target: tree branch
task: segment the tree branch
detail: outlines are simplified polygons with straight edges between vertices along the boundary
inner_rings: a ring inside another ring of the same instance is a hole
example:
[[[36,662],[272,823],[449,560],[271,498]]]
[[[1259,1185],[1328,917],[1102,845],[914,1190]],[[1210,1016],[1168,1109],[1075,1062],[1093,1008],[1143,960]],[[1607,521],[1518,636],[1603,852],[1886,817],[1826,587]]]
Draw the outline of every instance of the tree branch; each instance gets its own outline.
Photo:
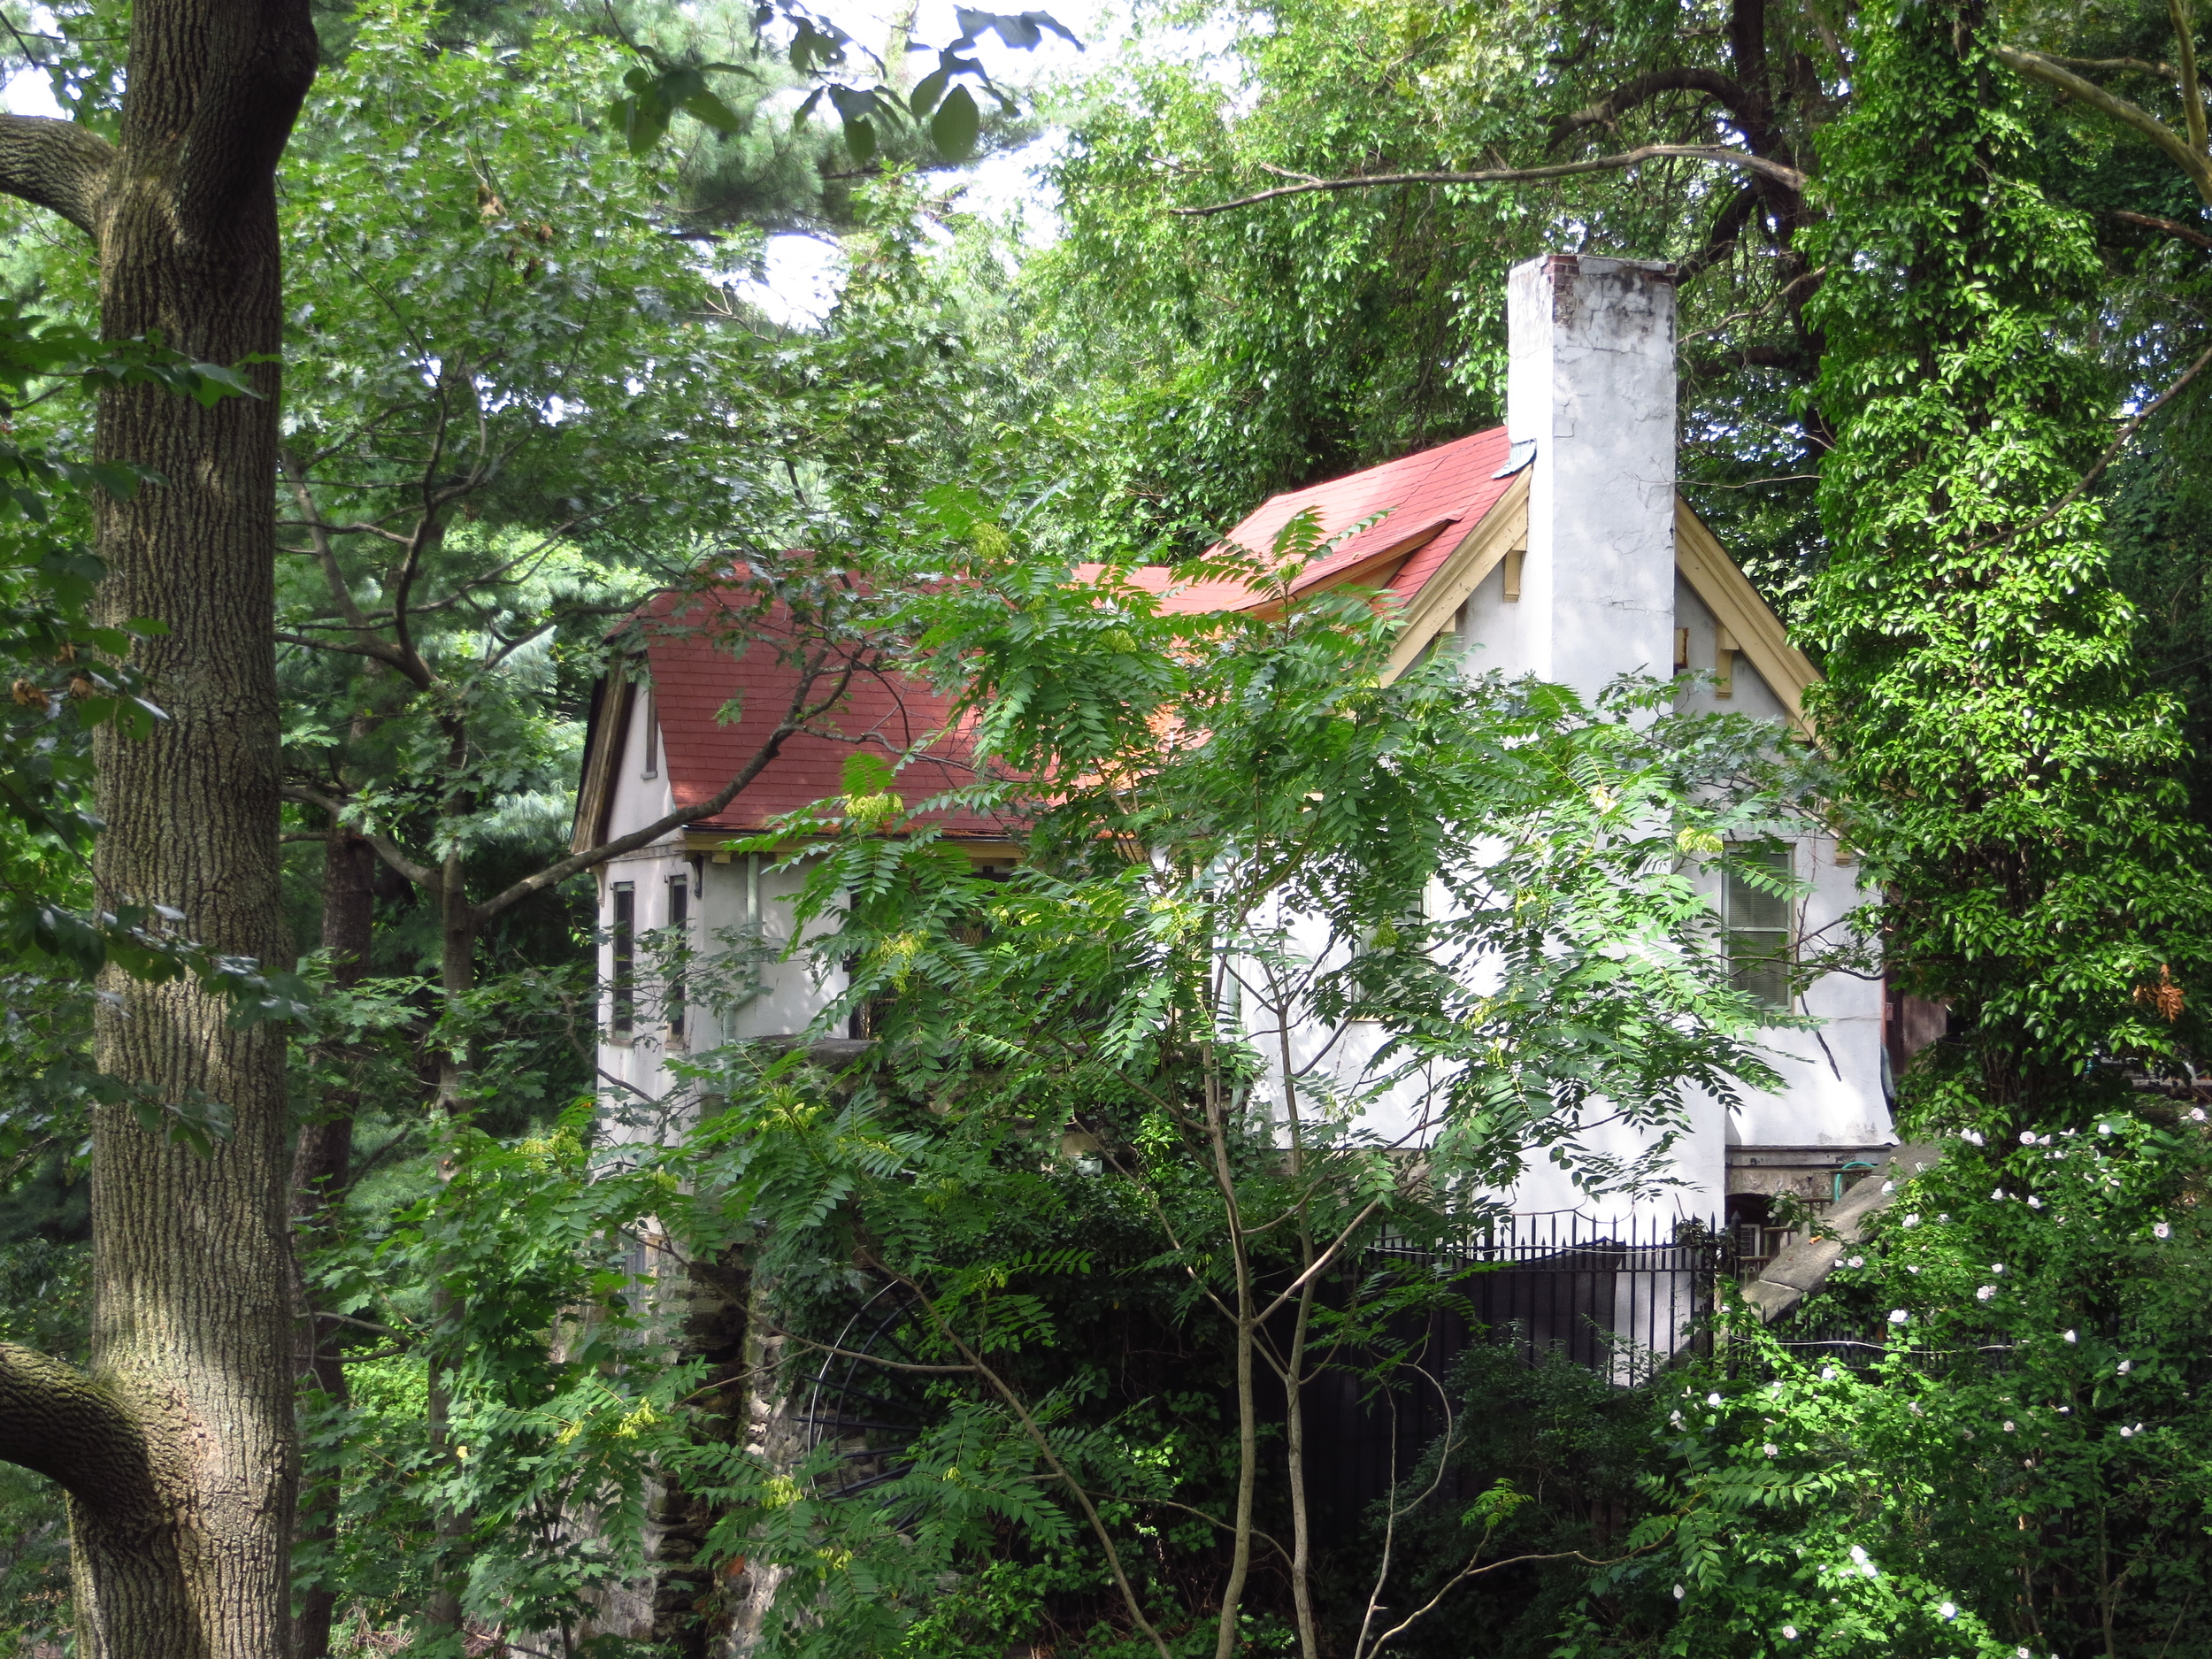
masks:
[[[2017,73],[2058,88],[2151,140],[2180,166],[2206,201],[2212,204],[2212,163],[2200,150],[2193,150],[2186,139],[2139,106],[2108,91],[2041,54],[1997,43],[1993,50],[1997,59]]]
[[[0,114],[0,191],[59,214],[97,242],[96,212],[115,151],[104,138],[73,122],[51,118]]]
[[[2192,148],[2200,155],[2205,154],[2207,147],[2207,124],[2205,105],[2198,73],[2193,35],[2193,22],[2186,0],[2169,0],[2170,14],[2177,35],[2179,78],[2185,127]]]
[[[2212,252],[2212,235],[2168,218],[2122,210],[2098,209],[2097,215],[2120,222],[2156,230]]]
[[[152,1511],[156,1506],[150,1454],[142,1426],[124,1405],[81,1371],[31,1349],[0,1343],[0,1458],[52,1479],[90,1508],[110,1516]]]
[[[810,703],[809,695],[824,672],[819,662],[800,674],[798,687],[784,717],[743,769],[713,796],[698,804],[676,808],[656,821],[603,845],[580,851],[516,882],[476,907],[480,918],[488,920],[527,897],[634,849],[650,843],[674,828],[718,815],[773,761],[786,741],[812,718],[832,707],[842,697],[856,667],[849,661],[837,677],[836,686],[828,696]]]
[[[1682,158],[1737,166],[1801,193],[1808,179],[1802,171],[1742,151],[1717,146],[1654,144],[1617,155],[1531,168],[1379,174],[1293,184],[1218,203],[1168,210],[1175,217],[1203,217],[1249,206],[1274,199],[1310,193],[1409,184],[1456,184],[1531,182],[1630,168],[1655,159]]]
[[[441,872],[410,858],[389,837],[349,826],[388,866],[426,892],[435,894],[442,890]],[[351,803],[327,795],[305,785],[288,783],[280,787],[280,797],[294,803],[315,806],[329,815],[334,824],[341,824]]]
[[[1630,80],[1599,100],[1555,121],[1549,147],[1555,150],[1565,138],[1591,127],[1612,127],[1622,115],[1666,91],[1698,91],[1722,103],[1742,124],[1755,119],[1754,101],[1742,85],[1729,76],[1713,69],[1683,66],[1654,71]]]

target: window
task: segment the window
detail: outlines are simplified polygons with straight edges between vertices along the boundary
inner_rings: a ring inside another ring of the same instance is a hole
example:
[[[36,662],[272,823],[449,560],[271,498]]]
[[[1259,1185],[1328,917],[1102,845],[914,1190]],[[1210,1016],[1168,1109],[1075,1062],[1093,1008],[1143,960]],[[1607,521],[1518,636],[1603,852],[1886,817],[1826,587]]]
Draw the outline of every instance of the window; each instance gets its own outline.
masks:
[[[1792,897],[1786,888],[1793,877],[1792,849],[1786,844],[1731,843],[1728,849],[1732,865],[1725,876],[1723,910],[1732,974],[1736,984],[1769,1006],[1786,1007],[1790,1000],[1790,970],[1794,957],[1792,933]]]
[[[669,880],[667,921],[672,953],[668,999],[668,1027],[672,1037],[682,1038],[686,1028],[686,987],[684,955],[687,949],[690,885],[687,877],[679,874]]]
[[[649,685],[647,691],[644,712],[644,755],[642,776],[647,779],[657,778],[660,771],[660,735],[657,719],[657,690]]]
[[[617,883],[611,889],[611,942],[610,1025],[617,1036],[626,1036],[634,1030],[635,1006],[635,898],[634,883]]]

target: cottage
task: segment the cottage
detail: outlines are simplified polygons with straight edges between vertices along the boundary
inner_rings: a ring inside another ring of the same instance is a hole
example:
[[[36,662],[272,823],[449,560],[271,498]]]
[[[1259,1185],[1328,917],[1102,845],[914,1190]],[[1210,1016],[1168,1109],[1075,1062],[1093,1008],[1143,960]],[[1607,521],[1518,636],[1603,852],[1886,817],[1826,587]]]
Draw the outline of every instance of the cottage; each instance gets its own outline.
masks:
[[[1522,265],[1510,275],[1508,425],[1263,503],[1228,538],[1263,549],[1291,516],[1310,508],[1327,534],[1384,514],[1303,574],[1306,589],[1353,582],[1395,596],[1404,618],[1395,664],[1434,652],[1594,692],[1623,672],[1679,673],[1682,707],[1735,707],[1808,733],[1801,698],[1817,676],[1763,600],[1677,492],[1672,269],[1652,263],[1555,255]],[[787,902],[796,879],[727,849],[732,839],[837,789],[851,743],[877,737],[895,749],[931,729],[941,710],[922,687],[859,668],[832,716],[837,730],[799,733],[726,803],[719,798],[790,703],[793,674],[767,640],[733,658],[697,626],[670,626],[673,599],[648,609],[643,673],[602,686],[588,745],[575,833],[586,847],[695,806],[699,816],[599,870],[603,976],[612,993],[599,1060],[611,1091],[650,1100],[667,1087],[666,1057],[686,1046],[799,1032],[836,987],[817,987],[803,966],[771,960],[788,937]],[[1730,1217],[1755,1231],[1777,1191],[1824,1200],[1893,1138],[1885,1083],[1905,1033],[1887,1030],[1881,984],[1832,973],[1805,990],[1802,1010],[1823,1021],[1819,1032],[1776,1035],[1784,1087],[1699,1121],[1678,1159],[1672,1213]],[[1714,895],[1750,956],[1783,951],[1837,922],[1861,897],[1848,851],[1814,833],[1786,851],[1808,895],[1794,908],[1735,884]],[[635,941],[643,929],[684,929],[699,949],[719,939],[757,942],[758,972],[711,1031],[677,999],[640,999]],[[1198,611],[1257,603],[1233,583],[1171,588],[1164,571],[1145,573],[1169,606]],[[985,864],[1013,856],[999,826],[965,819],[947,826]],[[1532,1169],[1514,1198],[1524,1211],[1571,1210],[1573,1192]],[[941,760],[901,780],[910,796],[959,781]],[[741,693],[741,718],[725,725],[716,715]]]

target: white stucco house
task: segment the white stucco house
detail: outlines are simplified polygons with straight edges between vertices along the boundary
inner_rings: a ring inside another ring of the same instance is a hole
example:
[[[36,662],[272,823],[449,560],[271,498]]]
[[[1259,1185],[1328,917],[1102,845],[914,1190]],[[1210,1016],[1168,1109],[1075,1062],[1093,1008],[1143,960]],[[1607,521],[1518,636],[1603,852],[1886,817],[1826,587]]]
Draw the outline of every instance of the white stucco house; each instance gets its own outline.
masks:
[[[1309,568],[1302,587],[1354,583],[1394,595],[1404,617],[1396,664],[1432,651],[1595,692],[1623,672],[1679,673],[1681,706],[1740,709],[1807,733],[1801,697],[1818,676],[1757,592],[1678,493],[1673,271],[1661,265],[1554,254],[1510,274],[1508,425],[1263,503],[1227,539],[1263,549],[1291,515],[1312,508],[1326,534],[1387,514]],[[726,849],[733,838],[837,791],[849,741],[876,733],[895,748],[928,730],[937,708],[918,688],[864,676],[834,716],[838,735],[801,734],[733,802],[599,869],[603,982],[613,988],[598,1058],[608,1092],[648,1099],[666,1089],[668,1056],[687,1046],[801,1032],[825,996],[802,964],[768,960],[790,935],[786,902],[797,882]],[[1826,1200],[1843,1174],[1893,1142],[1886,1079],[1917,1041],[1880,982],[1832,973],[1805,991],[1802,1010],[1823,1021],[1820,1032],[1775,1033],[1784,1087],[1701,1118],[1679,1155],[1671,1210],[1757,1227],[1778,1190]],[[722,790],[788,700],[787,674],[767,643],[734,658],[696,628],[672,626],[665,598],[646,612],[645,647],[632,672],[603,684],[595,703],[575,827],[579,848],[597,844]],[[635,936],[665,926],[686,929],[698,949],[731,936],[761,940],[758,987],[720,1017],[638,995]],[[1788,849],[1809,896],[1795,909],[1743,889],[1719,895],[1727,923],[1756,951],[1784,949],[1832,925],[1861,898],[1855,868],[1831,837],[1812,833]],[[1156,572],[1163,603],[1187,610],[1239,609],[1256,597],[1225,583],[1172,589]],[[981,864],[1012,861],[1013,849],[997,826],[979,819],[946,826]],[[1534,1168],[1513,1200],[1530,1211],[1571,1207],[1573,1192]],[[924,761],[900,783],[909,799],[957,782]],[[715,715],[742,692],[742,718],[725,726]]]

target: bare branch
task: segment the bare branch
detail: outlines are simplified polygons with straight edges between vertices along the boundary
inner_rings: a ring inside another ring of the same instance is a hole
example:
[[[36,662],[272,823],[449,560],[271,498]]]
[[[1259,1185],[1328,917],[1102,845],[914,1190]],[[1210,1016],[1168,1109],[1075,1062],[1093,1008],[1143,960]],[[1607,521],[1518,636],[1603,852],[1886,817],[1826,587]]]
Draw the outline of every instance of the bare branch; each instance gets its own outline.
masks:
[[[2201,249],[2212,251],[2212,235],[2169,218],[2123,210],[2098,209],[2099,216],[2120,222],[2158,230],[2175,238],[2188,242]]]
[[[1292,184],[1219,203],[1168,210],[1175,217],[1205,217],[1276,199],[1310,193],[1412,184],[1461,184],[1532,182],[1624,169],[1658,159],[1680,158],[1737,166],[1801,193],[1808,180],[1803,172],[1743,151],[1717,146],[1654,144],[1613,156],[1531,168],[1504,168],[1460,172],[1427,172],[1369,175]]]
[[[2200,149],[2193,149],[2187,140],[2139,106],[2108,91],[2045,56],[2000,43],[1993,49],[1996,58],[2017,73],[2060,89],[2148,138],[2179,165],[2208,203],[2212,203],[2212,163]]]
[[[1655,70],[1626,81],[1602,98],[1555,121],[1550,146],[1555,150],[1563,139],[1592,127],[1614,127],[1621,116],[1668,91],[1696,91],[1720,102],[1740,122],[1747,123],[1755,116],[1755,102],[1741,84],[1720,72],[1706,68],[1682,66]]]
[[[280,629],[274,631],[273,637],[280,642],[317,649],[358,656],[396,666],[396,655],[387,644],[373,639],[365,642],[336,639],[322,639]],[[331,626],[351,626],[344,624],[334,624]]]
[[[361,606],[342,569],[311,493],[308,473],[294,452],[288,448],[280,451],[280,465],[306,519],[311,545],[339,612],[357,637],[353,653],[387,663],[413,681],[420,690],[429,688],[427,669],[411,651],[403,652],[380,637]],[[297,643],[312,644],[316,641],[296,640]]]
[[[2169,0],[2170,13],[2177,35],[2180,89],[2188,138],[2193,150],[2201,157],[2207,151],[2207,125],[2205,104],[2199,78],[2193,36],[2193,24],[2187,0]]]
[[[386,864],[432,895],[442,891],[442,876],[438,871],[412,860],[388,836],[348,826],[365,841]],[[344,814],[353,803],[298,783],[287,783],[280,787],[281,798],[299,803],[316,806],[328,814],[334,824],[342,822]]]
[[[73,1367],[28,1348],[0,1343],[0,1458],[53,1479],[85,1504],[109,1516],[152,1511],[156,1506],[149,1450],[141,1425],[127,1409],[91,1378]]]
[[[2174,65],[2162,62],[2154,62],[2131,58],[2079,58],[2055,53],[2045,53],[2052,62],[2077,69],[2113,70],[2139,73],[2170,82],[2179,82],[2179,73]]]
[[[785,743],[811,719],[833,707],[842,697],[857,667],[849,661],[843,666],[829,695],[814,701],[809,695],[825,672],[818,659],[802,672],[786,715],[744,767],[721,790],[703,803],[680,807],[637,830],[561,860],[517,882],[475,907],[480,919],[490,919],[524,899],[638,847],[641,847],[685,825],[712,818],[720,812],[773,761]]]
[[[58,119],[0,114],[0,191],[56,212],[97,242],[96,211],[115,150],[107,142],[81,125]]]

